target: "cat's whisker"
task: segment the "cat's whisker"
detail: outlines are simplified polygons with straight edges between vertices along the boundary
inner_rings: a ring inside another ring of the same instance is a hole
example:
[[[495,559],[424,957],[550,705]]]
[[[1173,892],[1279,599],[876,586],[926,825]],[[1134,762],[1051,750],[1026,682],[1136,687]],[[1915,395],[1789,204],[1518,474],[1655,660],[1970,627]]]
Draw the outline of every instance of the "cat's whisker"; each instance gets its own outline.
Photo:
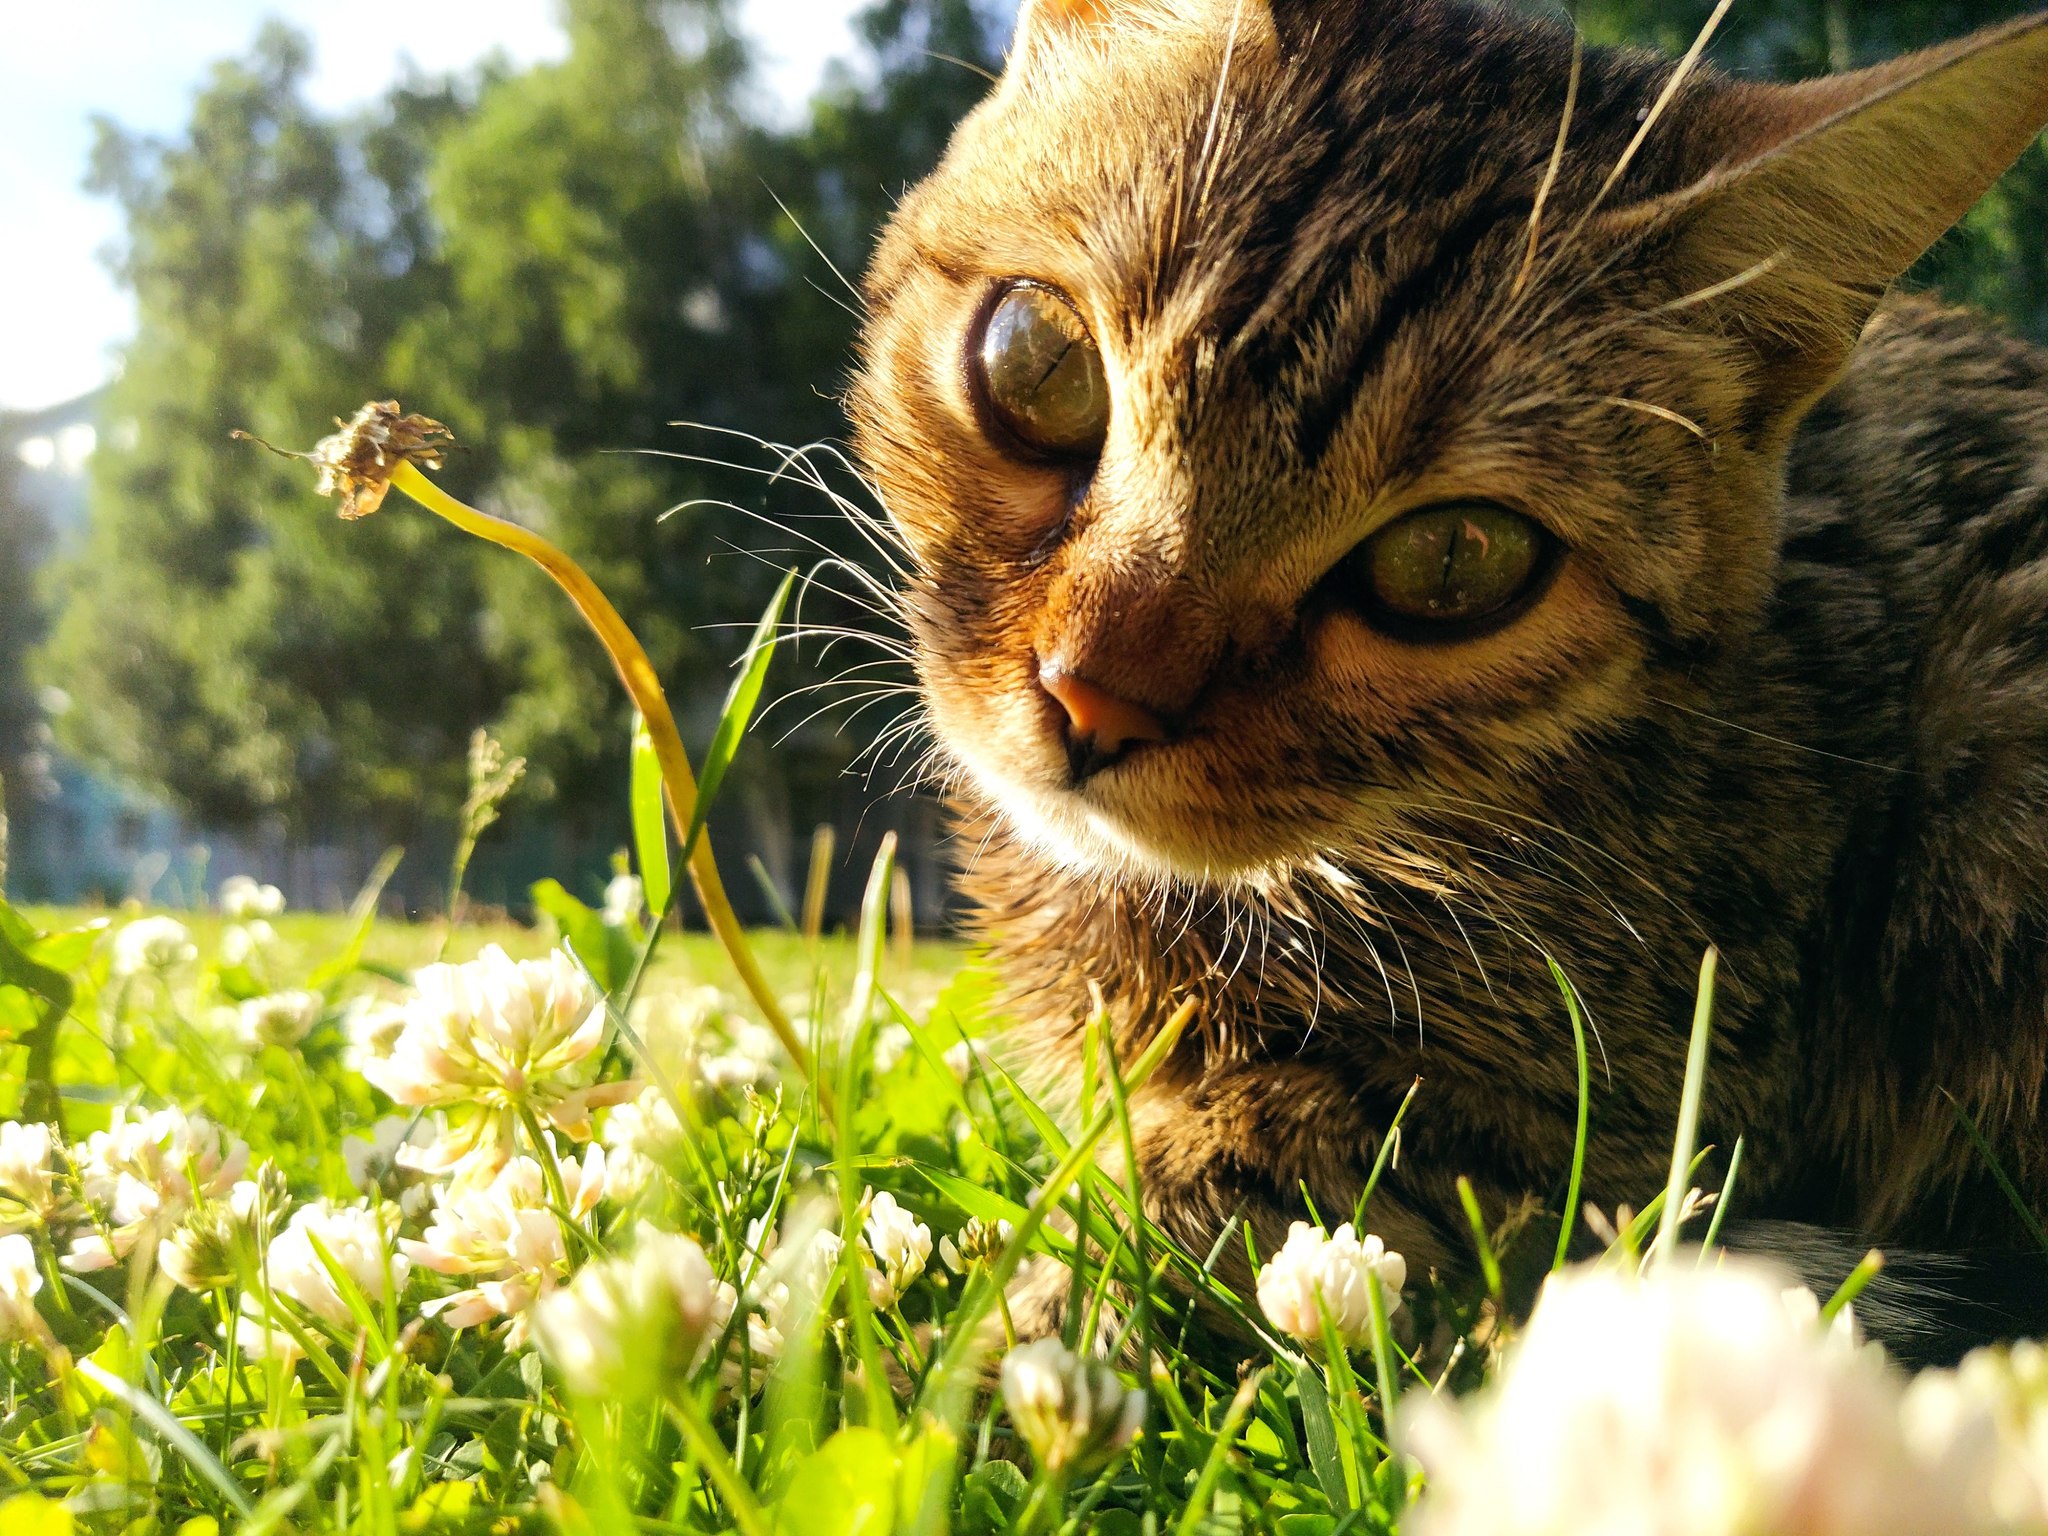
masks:
[[[806,242],[862,309],[853,312],[857,318],[864,318],[865,296],[861,289],[851,281],[806,229],[802,222],[772,187],[767,187],[770,196]]]
[[[1674,701],[1652,694],[1644,696],[1652,703],[1791,750],[1877,772],[1908,777],[1916,776],[1914,770],[1902,766],[1882,764],[1813,747],[1794,740],[1751,728],[1725,718],[1679,704]]]

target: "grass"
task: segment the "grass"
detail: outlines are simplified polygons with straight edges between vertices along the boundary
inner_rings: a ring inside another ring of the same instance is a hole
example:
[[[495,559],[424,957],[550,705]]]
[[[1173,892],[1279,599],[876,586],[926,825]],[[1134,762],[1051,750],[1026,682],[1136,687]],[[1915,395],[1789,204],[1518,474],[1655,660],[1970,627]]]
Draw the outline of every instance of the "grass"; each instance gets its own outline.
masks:
[[[53,1267],[64,1233],[31,1231],[50,1279],[40,1300],[54,1348],[0,1343],[0,1476],[22,1502],[0,1507],[0,1530],[67,1511],[90,1528],[127,1529],[481,1530],[522,1523],[609,1530],[1142,1530],[1391,1531],[1410,1498],[1412,1471],[1388,1453],[1377,1398],[1410,1364],[1389,1338],[1359,1371],[1266,1334],[1261,1369],[1243,1377],[1186,1299],[1199,1292],[1252,1341],[1266,1331],[1254,1308],[1207,1277],[1204,1260],[1135,1217],[1132,1195],[1092,1169],[1093,1149],[1128,1129],[1122,1103],[1150,1062],[1104,1063],[1082,1121],[1063,1130],[990,1064],[956,1078],[946,1050],[994,1027],[989,978],[956,945],[886,946],[877,905],[861,934],[807,946],[793,934],[756,934],[758,956],[842,1090],[830,1121],[782,1058],[758,1090],[682,1083],[688,1132],[645,1187],[608,1199],[579,1223],[568,1268],[631,1245],[642,1221],[695,1236],[725,1279],[741,1279],[753,1224],[860,1226],[858,1203],[886,1190],[937,1238],[980,1221],[1010,1221],[1016,1240],[965,1276],[932,1259],[889,1306],[872,1306],[846,1254],[830,1293],[772,1361],[735,1330],[692,1372],[652,1384],[642,1401],[580,1401],[506,1325],[457,1331],[422,1315],[421,1305],[461,1284],[415,1268],[400,1293],[337,1326],[266,1286],[261,1261],[210,1295],[172,1285],[142,1243],[124,1266],[79,1277]],[[345,919],[285,915],[262,968],[267,988],[294,989],[327,972],[317,1025],[292,1049],[238,1045],[229,1025],[251,970],[224,963],[222,919],[182,913],[198,956],[162,976],[114,977],[112,932],[133,916],[41,910],[18,914],[28,951],[64,961],[73,987],[57,1054],[67,1132],[77,1154],[122,1103],[203,1113],[280,1171],[291,1202],[360,1200],[344,1150],[394,1112],[350,1062],[346,1021],[360,1000],[402,996],[391,978],[443,951],[440,927],[377,924],[346,973],[330,974],[353,937]],[[988,1387],[1001,1340],[999,1283],[1034,1254],[1074,1258],[1077,1224],[1092,1238],[1077,1264],[1072,1339],[1095,1318],[1128,1346],[1113,1352],[1128,1387],[1149,1394],[1146,1428],[1130,1452],[1081,1469],[1042,1465]],[[710,940],[668,934],[657,946],[637,1020],[730,977]],[[266,1297],[303,1334],[304,1358],[284,1369],[237,1348],[222,1321]],[[460,960],[495,942],[520,957],[547,952],[551,934],[508,926],[455,929],[445,951]],[[705,1052],[745,1034],[747,1008],[727,992],[706,1025]],[[1060,1220],[1039,1190],[1079,1183]],[[430,1219],[414,1195],[402,1231],[416,1239]],[[633,1070],[618,1051],[607,1075]]]

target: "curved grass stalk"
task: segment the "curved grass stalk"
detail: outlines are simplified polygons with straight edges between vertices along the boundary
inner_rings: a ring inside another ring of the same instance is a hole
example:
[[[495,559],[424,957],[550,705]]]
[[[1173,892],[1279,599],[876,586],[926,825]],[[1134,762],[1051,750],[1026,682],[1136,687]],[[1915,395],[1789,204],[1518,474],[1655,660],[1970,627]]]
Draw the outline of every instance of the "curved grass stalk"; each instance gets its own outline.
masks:
[[[542,568],[566,593],[602,643],[634,705],[643,718],[666,788],[670,815],[680,842],[689,843],[698,785],[652,661],[621,616],[588,575],[561,550],[533,531],[473,508],[444,492],[409,459],[400,459],[388,483],[462,531],[523,556]],[[699,836],[687,867],[708,921],[752,999],[790,1057],[807,1078],[816,1082],[809,1053],[761,970],[727,894],[708,840]]]

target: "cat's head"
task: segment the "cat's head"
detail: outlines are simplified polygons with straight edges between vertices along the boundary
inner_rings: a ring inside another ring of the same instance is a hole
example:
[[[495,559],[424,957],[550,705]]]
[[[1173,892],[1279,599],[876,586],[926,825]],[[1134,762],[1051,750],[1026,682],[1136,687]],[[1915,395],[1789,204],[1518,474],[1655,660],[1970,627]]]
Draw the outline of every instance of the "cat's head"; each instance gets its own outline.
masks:
[[[1074,868],[1203,883],[1241,878],[1371,842],[1425,795],[1505,803],[1643,708],[1663,672],[1687,667],[1756,626],[1772,589],[1784,450],[1802,414],[1840,370],[1884,287],[1974,201],[2048,117],[2048,25],[2014,28],[1877,71],[1789,88],[1742,84],[1646,55],[1580,50],[1564,29],[1503,12],[1421,0],[1028,0],[1007,75],[896,218],[872,267],[864,367],[853,394],[859,449],[916,561],[912,601],[921,679],[942,750],[1023,838]]]

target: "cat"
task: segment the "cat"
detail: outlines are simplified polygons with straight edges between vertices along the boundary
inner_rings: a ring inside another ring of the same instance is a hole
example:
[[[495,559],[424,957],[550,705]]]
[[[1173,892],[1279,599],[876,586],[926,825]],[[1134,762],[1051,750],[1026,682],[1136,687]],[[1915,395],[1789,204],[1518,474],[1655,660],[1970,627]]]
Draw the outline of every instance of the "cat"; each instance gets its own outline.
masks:
[[[1071,1092],[1095,986],[1127,1060],[1188,997],[1199,1020],[1131,1108],[1148,1210],[1197,1255],[1242,1217],[1265,1254],[1314,1206],[1348,1215],[1410,1085],[1421,1085],[1367,1219],[1415,1272],[1469,1273],[1475,1248],[1455,1180],[1469,1176],[1489,1222],[1555,1234],[1576,1134],[1577,1059],[1552,960],[1585,1003],[1593,1059],[1583,1200],[1609,1213],[1664,1186],[1703,951],[1721,955],[1702,1143],[1746,1149],[1731,1204],[1765,1246],[1839,1278],[1865,1244],[1952,1254],[2024,1251],[2028,1232],[1975,1136],[2035,1211],[2048,1201],[2048,354],[1893,285],[2048,124],[2048,14],[1872,69],[1788,86],[1732,80],[1700,62],[1581,46],[1563,24],[1451,0],[1027,0],[1005,76],[883,234],[869,276],[854,442],[915,567],[906,597],[921,693],[955,809],[973,926],[1005,976],[1018,1050],[1039,1086]],[[1244,1244],[1221,1245],[1222,1277],[1248,1289]]]

